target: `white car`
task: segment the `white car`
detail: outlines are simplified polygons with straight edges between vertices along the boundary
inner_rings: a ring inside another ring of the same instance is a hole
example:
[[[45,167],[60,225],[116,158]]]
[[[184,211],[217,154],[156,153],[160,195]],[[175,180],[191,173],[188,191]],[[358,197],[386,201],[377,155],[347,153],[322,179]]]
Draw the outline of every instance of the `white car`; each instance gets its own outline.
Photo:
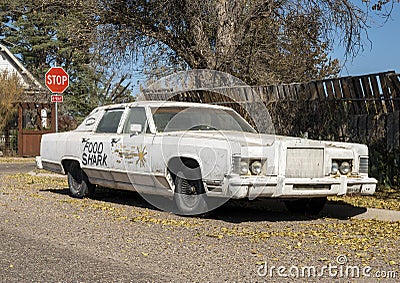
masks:
[[[375,191],[377,180],[368,176],[368,147],[360,144],[313,140],[257,133],[255,129],[233,110],[225,107],[198,103],[142,101],[133,103],[96,107],[77,129],[68,132],[43,135],[41,142],[41,156],[37,158],[38,166],[45,169],[68,175],[70,194],[75,197],[87,197],[94,193],[95,185],[118,189],[138,191],[146,196],[166,196],[174,200],[177,214],[200,214],[215,208],[228,199],[255,198],[282,198],[289,210],[317,213],[323,208],[327,196],[351,194],[372,195]],[[163,201],[159,201],[156,206],[163,206]],[[151,203],[153,198],[148,199]]]

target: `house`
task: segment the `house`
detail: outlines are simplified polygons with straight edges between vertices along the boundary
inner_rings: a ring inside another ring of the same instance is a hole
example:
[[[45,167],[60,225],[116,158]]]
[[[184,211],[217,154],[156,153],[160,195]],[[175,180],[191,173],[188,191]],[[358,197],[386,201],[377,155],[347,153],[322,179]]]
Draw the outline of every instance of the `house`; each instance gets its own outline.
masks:
[[[34,91],[39,92],[45,90],[42,84],[30,73],[22,64],[11,52],[8,48],[1,44],[0,45],[0,72],[8,71],[10,73],[15,72],[20,78],[23,85],[25,89],[29,92]]]
[[[15,141],[18,140],[18,145],[17,152],[18,156],[34,156],[40,154],[40,144],[41,136],[46,133],[55,131],[55,115],[54,106],[50,102],[50,94],[46,87],[41,84],[22,64],[16,56],[5,46],[0,43],[0,72],[6,71],[10,73],[15,73],[20,78],[24,89],[23,96],[13,104],[18,108],[18,118],[15,125],[11,125],[5,129],[3,133],[0,132],[0,144],[4,151],[15,153],[15,149],[11,148],[11,140]]]

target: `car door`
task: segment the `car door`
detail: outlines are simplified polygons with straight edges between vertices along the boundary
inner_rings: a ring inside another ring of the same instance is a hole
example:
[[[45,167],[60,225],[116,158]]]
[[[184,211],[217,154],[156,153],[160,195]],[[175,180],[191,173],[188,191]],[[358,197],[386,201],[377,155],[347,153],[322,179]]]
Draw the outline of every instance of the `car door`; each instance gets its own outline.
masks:
[[[82,167],[90,179],[93,183],[110,187],[116,187],[114,178],[111,172],[115,166],[115,151],[118,145],[121,141],[121,136],[117,133],[121,131],[121,120],[123,120],[124,108],[114,108],[110,109],[106,109],[102,117],[97,126],[96,130],[89,135],[82,137],[81,151],[82,153]]]
[[[130,108],[123,128],[122,141],[121,145],[123,154],[122,153],[123,158],[120,164],[122,170],[126,170],[129,181],[136,191],[147,193],[158,193],[156,189],[165,188],[166,182],[161,181],[158,179],[165,179],[164,172],[153,172],[152,167],[153,158],[163,158],[159,153],[157,156],[154,155],[152,142],[154,138],[154,134],[150,132],[148,122],[147,115],[145,107],[134,107]]]

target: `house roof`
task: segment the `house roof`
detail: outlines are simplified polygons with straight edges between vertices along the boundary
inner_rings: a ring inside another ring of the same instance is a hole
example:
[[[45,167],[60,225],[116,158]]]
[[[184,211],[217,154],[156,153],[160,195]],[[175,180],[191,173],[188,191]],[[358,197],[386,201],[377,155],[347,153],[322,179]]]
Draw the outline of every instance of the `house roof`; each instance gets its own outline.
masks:
[[[4,45],[0,44],[0,71],[4,71],[15,72],[20,78],[24,87],[24,96],[20,100],[24,102],[48,102],[50,95],[48,90],[28,71],[14,54]]]

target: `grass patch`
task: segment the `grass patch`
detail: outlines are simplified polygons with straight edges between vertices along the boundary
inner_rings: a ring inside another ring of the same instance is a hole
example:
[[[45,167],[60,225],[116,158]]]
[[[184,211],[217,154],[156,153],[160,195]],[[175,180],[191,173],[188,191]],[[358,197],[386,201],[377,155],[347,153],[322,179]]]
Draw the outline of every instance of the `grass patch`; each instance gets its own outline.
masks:
[[[380,193],[379,192],[372,196],[348,196],[338,197],[336,196],[328,197],[328,200],[337,202],[341,202],[352,205],[358,207],[376,208],[381,209],[386,209],[391,210],[400,211],[400,196],[397,194],[393,194],[389,195]]]
[[[28,158],[10,157],[0,157],[0,164],[3,163],[35,163],[35,158]]]
[[[14,188],[19,189],[25,189],[27,186],[32,187],[39,189],[46,189],[50,187],[63,188],[68,187],[67,179],[61,178],[56,178],[49,176],[38,176],[27,174],[17,173],[19,174],[5,175],[5,179],[8,183],[12,184]]]

